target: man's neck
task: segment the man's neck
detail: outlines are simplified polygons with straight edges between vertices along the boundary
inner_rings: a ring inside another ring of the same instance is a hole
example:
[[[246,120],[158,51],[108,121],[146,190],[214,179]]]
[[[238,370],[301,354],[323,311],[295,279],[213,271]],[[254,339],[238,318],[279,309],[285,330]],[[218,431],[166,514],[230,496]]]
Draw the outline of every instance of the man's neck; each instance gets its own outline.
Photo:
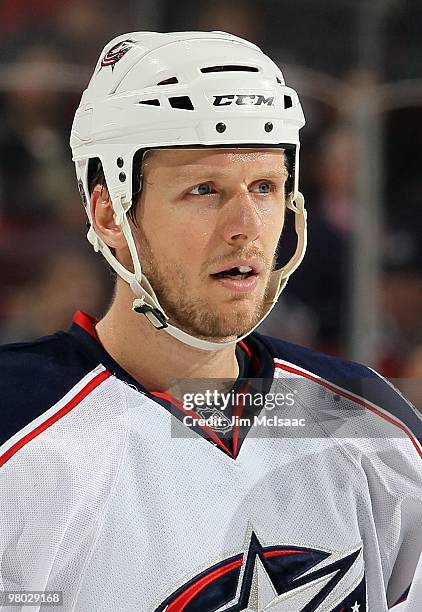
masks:
[[[178,341],[163,330],[156,330],[144,315],[132,311],[130,293],[122,297],[118,294],[109,310],[96,326],[96,330],[101,343],[114,360],[145,388],[150,391],[171,392],[177,379],[234,379],[238,377],[239,370],[234,347],[230,347],[216,351],[207,351],[195,348]]]

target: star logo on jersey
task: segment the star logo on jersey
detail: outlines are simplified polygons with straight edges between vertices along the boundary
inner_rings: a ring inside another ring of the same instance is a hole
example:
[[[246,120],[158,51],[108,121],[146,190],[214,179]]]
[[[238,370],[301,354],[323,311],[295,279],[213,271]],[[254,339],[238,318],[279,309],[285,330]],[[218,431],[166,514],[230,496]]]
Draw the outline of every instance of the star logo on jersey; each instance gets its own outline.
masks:
[[[100,70],[104,67],[111,66],[113,72],[116,63],[127,53],[136,41],[135,41],[129,39],[118,43],[111,48],[102,58],[101,63]]]
[[[248,537],[248,543],[244,553],[234,556],[214,565],[196,576],[179,588],[158,607],[154,612],[313,612],[319,610],[326,612],[366,612],[366,587],[363,560],[363,552],[361,546],[343,553],[326,551],[296,546],[262,546],[256,534],[252,531]]]

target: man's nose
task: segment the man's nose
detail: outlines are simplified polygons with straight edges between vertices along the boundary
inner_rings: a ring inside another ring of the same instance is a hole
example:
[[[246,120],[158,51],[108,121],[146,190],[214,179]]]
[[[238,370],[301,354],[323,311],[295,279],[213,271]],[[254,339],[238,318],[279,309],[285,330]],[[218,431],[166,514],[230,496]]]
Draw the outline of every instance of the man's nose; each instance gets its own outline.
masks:
[[[222,210],[224,217],[222,228],[223,235],[226,242],[233,246],[241,246],[253,242],[260,236],[262,225],[262,211],[257,203],[255,202],[251,193],[242,191],[232,196],[225,204]]]

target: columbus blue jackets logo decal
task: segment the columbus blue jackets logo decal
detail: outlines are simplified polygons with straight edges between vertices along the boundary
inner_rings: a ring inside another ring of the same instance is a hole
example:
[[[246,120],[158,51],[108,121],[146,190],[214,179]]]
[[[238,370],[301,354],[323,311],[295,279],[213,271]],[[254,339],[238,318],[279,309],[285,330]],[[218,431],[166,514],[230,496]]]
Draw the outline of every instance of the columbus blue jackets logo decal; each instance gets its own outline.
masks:
[[[292,546],[279,546],[263,547],[253,531],[249,538],[249,544],[244,553],[228,558],[200,573],[178,589],[160,605],[156,608],[155,612],[346,612],[366,612],[366,587],[364,571],[362,546],[357,547],[342,554],[307,548]]]
[[[104,56],[101,61],[100,69],[104,67],[111,66],[113,71],[116,63],[126,54],[136,41],[134,41],[129,39],[118,43],[111,48]]]

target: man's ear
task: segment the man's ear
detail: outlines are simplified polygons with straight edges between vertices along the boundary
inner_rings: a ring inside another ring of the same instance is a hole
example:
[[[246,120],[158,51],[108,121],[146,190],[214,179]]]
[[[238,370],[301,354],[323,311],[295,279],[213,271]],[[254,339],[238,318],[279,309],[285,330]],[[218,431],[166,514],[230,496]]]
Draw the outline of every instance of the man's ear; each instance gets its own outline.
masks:
[[[106,188],[101,185],[96,185],[93,190],[91,196],[91,208],[94,227],[96,232],[109,247],[115,249],[121,249],[127,247],[125,238],[121,228],[116,222],[116,217]]]

